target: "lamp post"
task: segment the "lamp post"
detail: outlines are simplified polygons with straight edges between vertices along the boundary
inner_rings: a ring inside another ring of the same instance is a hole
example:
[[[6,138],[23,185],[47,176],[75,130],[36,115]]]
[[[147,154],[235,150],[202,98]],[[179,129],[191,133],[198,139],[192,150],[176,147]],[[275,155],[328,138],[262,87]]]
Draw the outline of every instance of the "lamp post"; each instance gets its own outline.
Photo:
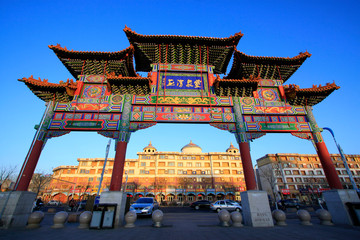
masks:
[[[335,138],[334,132],[330,128],[326,127],[323,128],[323,130],[326,130],[330,132],[332,136],[340,154],[342,160],[346,169],[347,173],[348,174],[352,185],[354,190],[355,189],[358,193],[359,191],[359,189],[358,189],[353,177],[353,176],[348,166],[345,155],[341,147],[337,142]]]
[[[100,194],[101,187],[102,183],[105,170],[108,156],[109,151],[111,142],[111,139],[110,139],[107,145],[106,149],[106,153],[104,162],[102,171],[101,175],[98,189],[97,194],[98,197]]]

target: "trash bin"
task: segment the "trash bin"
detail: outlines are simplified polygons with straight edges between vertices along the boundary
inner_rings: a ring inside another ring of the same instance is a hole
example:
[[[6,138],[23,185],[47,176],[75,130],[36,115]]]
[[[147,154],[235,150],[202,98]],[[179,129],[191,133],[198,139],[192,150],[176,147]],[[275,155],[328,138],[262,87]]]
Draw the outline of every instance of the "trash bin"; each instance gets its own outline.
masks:
[[[353,222],[353,225],[358,226],[360,226],[360,202],[347,202],[346,204],[347,208],[348,206],[349,214]]]
[[[92,218],[90,224],[90,228],[92,229],[113,228],[114,228],[114,223],[117,205],[118,204],[98,204],[93,207],[93,213]]]

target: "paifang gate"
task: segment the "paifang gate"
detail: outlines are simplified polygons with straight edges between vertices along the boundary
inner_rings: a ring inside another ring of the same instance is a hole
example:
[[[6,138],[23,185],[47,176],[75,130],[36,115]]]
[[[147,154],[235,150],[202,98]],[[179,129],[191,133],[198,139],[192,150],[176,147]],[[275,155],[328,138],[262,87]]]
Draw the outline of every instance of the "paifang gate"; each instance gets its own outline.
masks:
[[[26,84],[33,93],[48,104],[16,183],[16,191],[26,191],[45,143],[48,139],[66,134],[72,131],[95,131],[104,136],[117,141],[113,172],[109,191],[120,191],[121,187],[127,146],[132,132],[153,126],[158,123],[206,123],[234,134],[239,145],[247,190],[257,189],[248,142],[269,133],[290,133],[297,137],[313,141],[330,187],[334,189],[343,189],[312,112],[312,106],[320,102],[335,90],[339,88],[335,83],[303,89],[296,85],[283,85],[311,54],[304,52],[292,58],[249,56],[237,50],[236,46],[243,35],[241,32],[226,38],[219,38],[161,35],[141,35],[126,27],[124,31],[130,43],[129,47],[124,50],[116,52],[91,52],[67,50],[59,45],[49,47],[66,67],[76,80],[61,81],[57,84],[31,77],[18,80]],[[218,74],[226,74],[226,70],[231,58],[233,58],[231,71],[221,79]],[[148,72],[147,77],[142,77],[136,72]]]

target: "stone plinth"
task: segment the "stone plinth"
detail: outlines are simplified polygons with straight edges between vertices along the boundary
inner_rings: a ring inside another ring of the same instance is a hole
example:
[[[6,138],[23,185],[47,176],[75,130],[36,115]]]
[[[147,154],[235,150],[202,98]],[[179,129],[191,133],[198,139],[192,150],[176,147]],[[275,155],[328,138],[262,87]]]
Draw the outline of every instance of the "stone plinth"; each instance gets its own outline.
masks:
[[[99,204],[117,204],[117,207],[115,217],[114,227],[117,228],[123,225],[124,221],[125,212],[126,198],[126,193],[125,193],[118,191],[107,191],[109,192],[105,192],[101,193],[100,200]]]
[[[348,202],[355,202],[359,203],[360,201],[360,200],[355,190],[349,189],[340,189],[336,190],[331,190],[323,192],[323,196],[325,200],[327,208],[330,213],[332,217],[332,220],[334,224],[340,224],[353,225],[353,223],[346,206],[345,204]]]
[[[11,192],[6,192],[0,193],[0,211],[3,213],[1,217],[1,221],[2,223],[0,227],[6,229],[12,227],[25,227],[29,216],[33,207],[34,202],[36,197],[36,193],[24,191],[15,191]]]
[[[250,191],[241,192],[241,196],[242,208],[244,223],[246,226],[259,227],[273,227],[274,225],[271,211],[268,199],[267,192],[263,191],[250,190]]]

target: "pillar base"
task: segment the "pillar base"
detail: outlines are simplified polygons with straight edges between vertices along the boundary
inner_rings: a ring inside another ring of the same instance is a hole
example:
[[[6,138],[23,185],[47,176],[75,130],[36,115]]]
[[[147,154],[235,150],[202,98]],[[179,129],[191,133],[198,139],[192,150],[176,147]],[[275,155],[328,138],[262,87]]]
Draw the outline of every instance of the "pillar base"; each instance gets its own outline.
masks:
[[[360,200],[358,196],[356,191],[351,189],[337,189],[335,190],[331,190],[323,192],[323,196],[325,200],[328,210],[331,214],[333,223],[338,224],[352,225],[354,224],[349,214],[349,212],[347,206],[345,205],[347,202],[351,202],[360,203]]]
[[[104,203],[111,204],[117,204],[117,209],[116,209],[114,227],[115,229],[124,225],[124,219],[125,213],[126,199],[127,194],[119,191],[109,191],[107,192],[102,192],[101,194],[99,203],[102,204],[106,204]]]
[[[0,228],[5,229],[16,227],[25,227],[29,216],[31,213],[36,196],[36,193],[24,191],[15,191],[11,192],[4,192],[0,193],[0,212],[2,212]]]
[[[242,211],[243,213],[244,223],[246,226],[259,227],[273,227],[274,225],[273,221],[267,193],[266,191],[248,190],[250,191],[241,192]]]

